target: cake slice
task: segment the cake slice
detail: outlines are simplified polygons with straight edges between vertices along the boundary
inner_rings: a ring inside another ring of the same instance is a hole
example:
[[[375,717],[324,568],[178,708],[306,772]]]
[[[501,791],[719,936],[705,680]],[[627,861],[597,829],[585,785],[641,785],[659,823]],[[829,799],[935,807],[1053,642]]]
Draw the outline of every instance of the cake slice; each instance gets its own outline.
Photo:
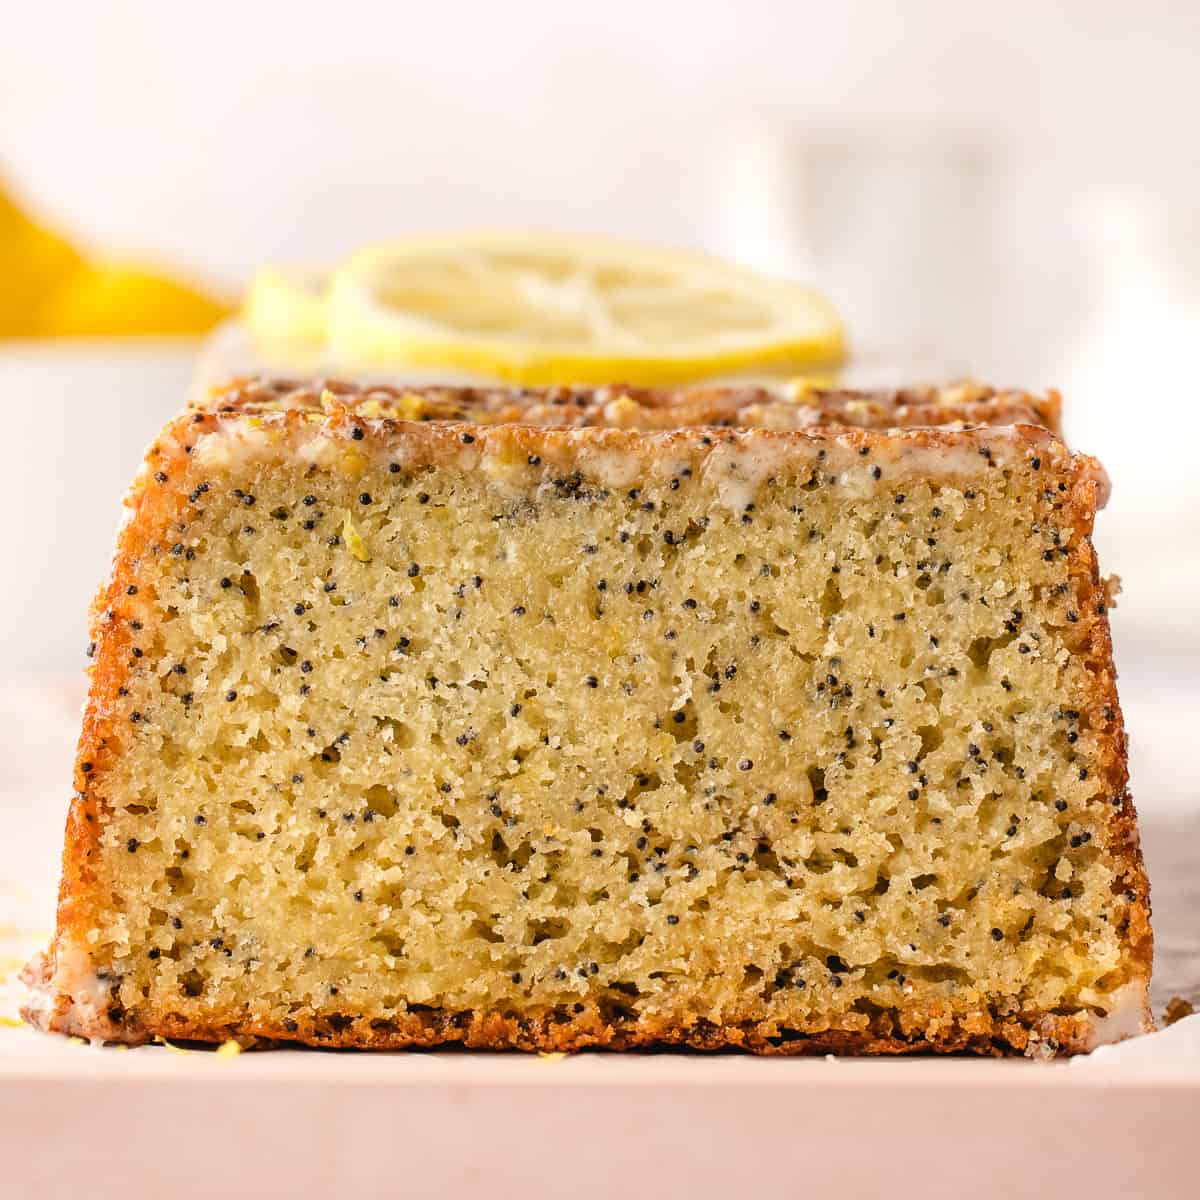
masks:
[[[67,832],[57,936],[32,974],[40,990],[31,1015],[47,1028],[102,1040],[266,1038],[329,1046],[398,1047],[444,1043],[546,1050],[667,1044],[774,1052],[1074,1052],[1146,1029],[1151,937],[1102,584],[1089,536],[1106,485],[1098,465],[1057,438],[1058,400],[976,389],[864,396],[806,391],[362,391],[244,381],[214,395],[164,428],[131,492],[111,577],[94,605],[92,677]]]

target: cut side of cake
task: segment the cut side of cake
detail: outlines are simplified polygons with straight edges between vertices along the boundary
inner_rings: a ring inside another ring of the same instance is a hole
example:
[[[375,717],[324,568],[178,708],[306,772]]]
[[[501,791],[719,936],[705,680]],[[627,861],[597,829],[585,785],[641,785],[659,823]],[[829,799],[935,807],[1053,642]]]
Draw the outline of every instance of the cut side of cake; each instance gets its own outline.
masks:
[[[467,1046],[551,1050],[672,1044],[785,1053],[947,1051],[1068,1054],[1147,1029],[1151,935],[1107,620],[1108,599],[1089,540],[1105,477],[1057,437],[1058,401],[980,389],[859,396],[844,393],[376,390],[241,381],[165,427],[130,494],[113,570],[93,610],[94,661],[67,834],[57,936],[30,976],[40,989],[30,1015],[46,1028],[106,1041],[266,1039],[348,1047]]]

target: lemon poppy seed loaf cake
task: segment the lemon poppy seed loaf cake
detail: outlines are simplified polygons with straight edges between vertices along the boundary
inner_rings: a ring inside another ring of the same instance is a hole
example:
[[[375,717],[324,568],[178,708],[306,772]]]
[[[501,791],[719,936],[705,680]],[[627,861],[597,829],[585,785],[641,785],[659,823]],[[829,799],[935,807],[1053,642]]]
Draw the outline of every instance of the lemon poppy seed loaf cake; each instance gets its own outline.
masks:
[[[721,390],[393,391],[241,381],[207,398],[163,429],[130,496],[112,574],[94,606],[92,677],[68,826],[57,936],[30,973],[39,990],[30,1015],[47,1028],[103,1040],[266,1038],[329,1046],[398,1047],[444,1043],[548,1050],[664,1044],[773,1051],[1068,1053],[1145,1029],[1151,936],[1101,580],[1089,536],[1105,488],[1099,467],[1057,437],[1058,400],[976,389],[868,395]]]

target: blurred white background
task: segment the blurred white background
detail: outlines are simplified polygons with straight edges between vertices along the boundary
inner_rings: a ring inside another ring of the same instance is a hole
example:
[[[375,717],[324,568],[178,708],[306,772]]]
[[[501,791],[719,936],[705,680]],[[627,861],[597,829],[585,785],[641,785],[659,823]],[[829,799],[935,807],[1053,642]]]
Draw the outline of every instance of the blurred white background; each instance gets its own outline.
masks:
[[[142,0],[0,0],[0,165],[42,210],[95,246],[150,254],[235,288],[263,260],[334,261],[357,243],[413,230],[510,223],[613,233],[699,246],[824,286],[847,315],[858,345],[874,353],[899,350],[997,381],[1064,387],[1076,440],[1102,455],[1116,474],[1153,455],[1139,485],[1173,496],[1200,433],[1197,379],[1185,361],[1200,321],[1200,145],[1191,126],[1200,107],[1200,6],[1187,0],[1013,0],[1001,7],[950,0],[662,2],[451,4],[216,0],[192,6]],[[1146,395],[1178,431],[1164,471],[1161,446],[1129,437],[1121,417],[1144,411]]]
[[[234,289],[264,260],[332,262],[363,241],[423,230],[501,224],[613,233],[700,247],[822,286],[840,307],[864,358],[1066,392],[1070,440],[1104,460],[1116,486],[1099,534],[1104,566],[1125,576],[1127,592],[1114,622],[1132,726],[1187,731],[1196,720],[1200,654],[1200,375],[1193,361],[1200,334],[1200,5],[1184,0],[1013,0],[1001,6],[937,0],[573,4],[543,0],[462,4],[208,0],[204,4],[0,0],[0,168],[37,209],[92,246],[148,255]],[[118,494],[157,424],[181,399],[194,348],[0,347],[11,469],[0,475],[0,502],[10,519],[0,644],[6,671],[47,675],[79,669],[86,603],[107,559]],[[1144,778],[1162,765],[1143,751]]]

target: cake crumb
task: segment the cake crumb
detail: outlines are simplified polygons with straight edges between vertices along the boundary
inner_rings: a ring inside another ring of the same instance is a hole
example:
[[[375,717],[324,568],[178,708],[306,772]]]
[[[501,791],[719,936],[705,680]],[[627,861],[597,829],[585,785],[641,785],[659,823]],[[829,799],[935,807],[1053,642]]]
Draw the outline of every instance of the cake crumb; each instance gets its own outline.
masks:
[[[1164,1011],[1163,1021],[1164,1027],[1169,1026],[1195,1013],[1196,1009],[1193,1003],[1180,996],[1174,996],[1168,1002]]]

